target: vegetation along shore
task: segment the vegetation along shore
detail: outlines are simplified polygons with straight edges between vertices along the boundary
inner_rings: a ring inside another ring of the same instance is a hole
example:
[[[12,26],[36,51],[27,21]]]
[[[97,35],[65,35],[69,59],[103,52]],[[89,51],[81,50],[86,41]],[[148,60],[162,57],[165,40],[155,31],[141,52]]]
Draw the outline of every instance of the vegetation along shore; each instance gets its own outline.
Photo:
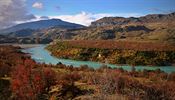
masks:
[[[55,56],[61,58],[72,59],[77,60],[94,61],[107,63],[116,64],[120,64],[139,65],[146,65],[163,66],[174,65],[175,63],[175,48],[174,44],[159,43],[151,42],[153,43],[147,42],[137,42],[129,41],[131,42],[125,41],[103,40],[96,40],[92,41],[88,40],[78,40],[74,41],[58,41],[52,44],[45,48],[48,50]]]

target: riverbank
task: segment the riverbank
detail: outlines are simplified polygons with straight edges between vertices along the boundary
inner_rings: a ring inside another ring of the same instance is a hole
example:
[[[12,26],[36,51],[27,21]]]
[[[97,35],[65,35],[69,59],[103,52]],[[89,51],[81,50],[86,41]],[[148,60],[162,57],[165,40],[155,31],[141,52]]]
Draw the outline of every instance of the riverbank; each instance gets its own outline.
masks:
[[[173,45],[167,45],[143,43],[136,43],[124,42],[106,41],[106,43],[103,39],[103,41],[58,41],[57,43],[50,45],[47,47],[45,48],[48,50],[55,56],[59,58],[69,59],[85,61],[92,61],[105,63],[118,64],[128,64],[134,66],[144,65],[145,66],[169,66],[174,64],[175,62],[175,47],[174,49]],[[131,49],[134,48],[136,49]],[[111,42],[111,46],[110,44]],[[106,45],[106,49],[105,47]]]

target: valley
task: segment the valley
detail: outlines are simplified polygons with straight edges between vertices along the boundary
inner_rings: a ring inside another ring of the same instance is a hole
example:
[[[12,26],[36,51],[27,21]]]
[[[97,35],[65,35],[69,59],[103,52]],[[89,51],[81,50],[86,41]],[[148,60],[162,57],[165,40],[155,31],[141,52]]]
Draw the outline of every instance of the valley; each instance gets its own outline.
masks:
[[[73,1],[45,0],[38,0],[37,2],[34,0],[0,0],[0,100],[175,100],[175,11],[169,11],[174,2],[161,1],[151,1],[143,0],[132,4],[131,1],[124,2],[122,6],[119,1],[113,0],[107,1],[109,2],[114,1],[109,5],[103,1],[95,0],[97,1],[90,0],[86,1],[78,0]],[[152,2],[161,9],[156,9],[147,11],[152,5],[144,7],[148,2]],[[165,4],[170,4],[171,6],[161,7]],[[140,4],[136,8],[135,4]],[[162,9],[166,8],[166,12]],[[132,8],[128,5],[133,5]],[[134,10],[134,13],[129,12]],[[29,8],[32,12],[28,11]],[[80,11],[82,13],[76,13]],[[93,6],[98,6],[97,8]]]

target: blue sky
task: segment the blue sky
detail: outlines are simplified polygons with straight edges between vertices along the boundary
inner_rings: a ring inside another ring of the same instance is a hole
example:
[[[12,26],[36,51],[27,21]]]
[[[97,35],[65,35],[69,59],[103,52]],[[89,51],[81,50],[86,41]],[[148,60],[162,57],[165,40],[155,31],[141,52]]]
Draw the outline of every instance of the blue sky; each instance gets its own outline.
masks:
[[[137,13],[142,14],[157,13],[161,13],[168,12],[174,10],[175,10],[175,0],[28,0],[27,2],[27,6],[31,13],[38,15],[46,16],[65,15],[65,14],[67,15],[76,14],[82,12],[82,11],[92,13]],[[36,2],[39,2],[43,4],[43,9],[38,9],[32,8],[32,4]],[[58,8],[60,9],[57,9]]]
[[[38,17],[44,16],[48,16],[50,18],[56,18],[61,19],[65,21],[81,24],[88,26],[91,22],[99,19],[105,17],[113,16],[128,17],[135,17],[142,16],[148,14],[167,13],[174,11],[175,11],[175,1],[173,0],[27,0],[26,5],[27,3],[27,8],[29,12],[37,16],[38,20],[42,20]]]

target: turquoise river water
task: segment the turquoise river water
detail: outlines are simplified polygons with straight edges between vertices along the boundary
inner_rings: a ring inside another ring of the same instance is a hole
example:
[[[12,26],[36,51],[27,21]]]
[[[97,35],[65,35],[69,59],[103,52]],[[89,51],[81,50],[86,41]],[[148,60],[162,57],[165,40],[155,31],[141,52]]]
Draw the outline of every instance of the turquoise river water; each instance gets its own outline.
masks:
[[[59,62],[63,63],[61,64],[69,65],[73,65],[74,67],[78,67],[82,65],[88,65],[89,67],[98,68],[103,65],[104,65],[104,63],[95,62],[89,61],[78,61],[74,60],[64,59],[57,58],[51,55],[48,51],[44,49],[46,45],[39,45],[32,47],[23,49],[22,51],[26,53],[29,53],[30,54],[32,59],[39,63],[52,64],[57,64]],[[145,69],[150,70],[154,70],[159,69],[168,73],[175,72],[175,66],[137,66],[135,67],[137,71],[139,70],[141,71]],[[114,67],[119,68],[123,68],[125,70],[129,71],[133,68],[130,66],[122,66],[111,64],[106,64],[108,66],[113,68]]]

